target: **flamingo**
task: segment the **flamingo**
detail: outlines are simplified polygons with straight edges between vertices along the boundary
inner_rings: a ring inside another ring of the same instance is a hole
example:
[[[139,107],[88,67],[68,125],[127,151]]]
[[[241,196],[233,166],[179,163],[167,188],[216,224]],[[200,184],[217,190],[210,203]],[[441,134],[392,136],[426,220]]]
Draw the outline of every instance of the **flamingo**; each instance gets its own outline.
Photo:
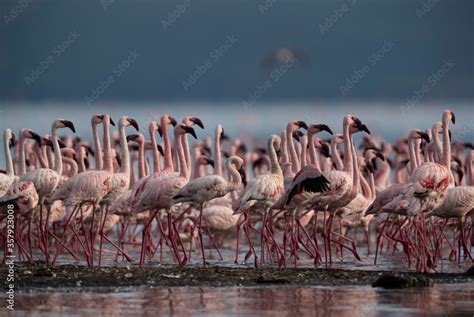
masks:
[[[202,221],[203,207],[204,203],[218,197],[222,197],[235,190],[240,186],[240,175],[238,171],[243,165],[244,161],[239,157],[234,156],[228,159],[226,163],[227,170],[233,179],[231,183],[219,175],[210,175],[202,176],[190,181],[179,190],[173,197],[173,203],[188,202],[199,207],[199,216],[198,231],[202,253],[204,267],[206,267],[205,255],[202,234]]]
[[[288,206],[292,203],[292,199],[300,193],[309,192],[313,193],[312,197],[304,200],[306,205],[315,210],[328,210],[330,215],[328,220],[329,230],[329,235],[325,226],[323,234],[325,238],[325,252],[328,246],[329,250],[329,255],[331,258],[330,238],[332,222],[332,218],[336,210],[348,204],[357,195],[359,183],[359,175],[357,167],[357,160],[352,142],[352,134],[363,131],[370,133],[367,127],[357,118],[349,114],[344,117],[343,124],[344,152],[344,168],[342,171],[334,170],[320,172],[315,171],[307,176],[307,180],[301,176],[300,181],[295,183],[292,188],[286,204]],[[350,251],[358,258],[355,248]],[[326,255],[326,266],[329,261]]]
[[[13,183],[15,179],[14,170],[10,149],[10,144],[14,145],[13,144],[15,140],[15,136],[9,128],[4,131],[4,149],[6,165],[6,174],[0,174],[0,197],[6,194],[9,189]]]
[[[269,210],[283,192],[284,188],[284,178],[278,160],[276,152],[280,148],[281,140],[278,136],[272,135],[268,140],[267,144],[270,157],[270,173],[262,174],[249,181],[238,200],[232,205],[236,213],[246,212],[244,214],[246,221],[244,225],[244,231],[250,246],[250,250],[254,255],[254,261],[256,268],[258,265],[258,257],[251,242],[248,225],[248,217],[247,212],[250,210],[256,211],[264,209],[263,221],[263,225],[261,233],[261,253],[263,257],[263,245],[266,229],[267,214]],[[287,135],[289,134],[291,139],[291,129],[293,129],[293,123],[289,123],[290,131]],[[301,123],[294,123],[295,126],[306,126]],[[296,160],[296,151],[294,153]],[[238,235],[240,226],[238,226]]]
[[[136,200],[132,206],[132,213],[142,212],[146,210],[154,210],[143,230],[142,249],[140,259],[140,267],[143,267],[145,258],[145,249],[147,233],[152,221],[160,209],[169,209],[172,205],[172,198],[180,188],[184,186],[188,181],[190,176],[190,172],[186,164],[184,150],[182,144],[182,140],[181,136],[187,133],[191,134],[196,139],[196,135],[194,129],[183,124],[177,124],[174,131],[179,159],[180,168],[180,172],[178,176],[171,176],[164,178],[156,178],[149,182],[144,190],[140,192]],[[172,238],[172,226],[168,227],[171,243],[175,244]],[[174,250],[178,261],[182,264],[176,247],[174,245]],[[167,159],[169,164],[171,159],[171,152],[168,152]],[[169,224],[171,224],[171,215],[169,210],[168,214]],[[165,148],[170,146],[165,144]],[[163,128],[165,136],[165,130]]]

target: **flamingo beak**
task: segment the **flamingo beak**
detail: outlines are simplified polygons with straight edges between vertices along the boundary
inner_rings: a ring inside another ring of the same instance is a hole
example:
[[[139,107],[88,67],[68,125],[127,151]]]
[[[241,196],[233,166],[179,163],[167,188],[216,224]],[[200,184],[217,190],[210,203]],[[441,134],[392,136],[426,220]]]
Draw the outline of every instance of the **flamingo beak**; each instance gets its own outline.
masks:
[[[173,126],[174,128],[177,124],[177,123],[176,119],[170,116],[170,118],[169,116],[170,122]]]
[[[368,170],[372,175],[374,172],[374,168],[373,164],[369,161],[367,161],[366,164]]]
[[[361,127],[361,131],[363,131],[370,135],[371,134],[369,129],[368,128],[365,124],[362,124]]]
[[[16,144],[16,137],[14,133],[12,131],[11,135],[10,144],[12,147]]]
[[[430,142],[430,139],[428,134],[424,132],[420,131],[418,133],[420,136],[421,137],[428,143]]]
[[[161,138],[163,136],[163,132],[161,127],[158,123],[157,126],[157,130]]]
[[[297,121],[296,123],[299,128],[304,128],[302,129],[308,130],[308,128],[307,124],[303,121]]]
[[[31,138],[35,140],[37,142],[39,143],[37,144],[41,144],[41,136],[40,136],[36,133],[30,130],[29,132],[31,136]]]
[[[183,126],[183,128],[186,132],[187,133],[191,134],[196,140],[197,138],[195,131],[192,127],[187,126]]]
[[[157,148],[161,155],[164,156],[164,152],[163,147],[159,144],[157,144]]]
[[[298,131],[294,131],[292,135],[295,140],[299,142],[300,142],[300,133],[299,135]]]
[[[109,115],[110,123],[112,126],[115,126],[115,123],[111,117]]]
[[[214,160],[210,159],[208,159],[207,162],[207,164],[212,166],[213,168],[215,164]]]
[[[77,133],[76,132],[74,125],[71,121],[67,120],[62,120],[62,124],[63,123],[65,127],[69,128],[73,133]]]
[[[333,135],[333,131],[329,128],[330,127],[324,124],[319,124],[315,126],[317,127],[316,128],[320,130],[318,131],[325,131],[332,135]]]
[[[88,153],[93,156],[95,156],[95,151],[89,146],[85,146],[85,149],[86,147]]]
[[[204,126],[202,122],[199,118],[195,117],[194,117],[190,119],[190,121],[197,125],[202,129],[204,129]]]
[[[375,156],[379,158],[383,161],[385,161],[385,155],[384,157],[383,153],[379,152],[376,152]]]
[[[451,111],[451,120],[454,125],[455,123],[456,119],[455,121],[455,115],[453,111]]]
[[[136,120],[131,118],[127,118],[127,120],[130,124],[131,125],[135,128],[136,131],[139,131],[139,127],[137,122]]]

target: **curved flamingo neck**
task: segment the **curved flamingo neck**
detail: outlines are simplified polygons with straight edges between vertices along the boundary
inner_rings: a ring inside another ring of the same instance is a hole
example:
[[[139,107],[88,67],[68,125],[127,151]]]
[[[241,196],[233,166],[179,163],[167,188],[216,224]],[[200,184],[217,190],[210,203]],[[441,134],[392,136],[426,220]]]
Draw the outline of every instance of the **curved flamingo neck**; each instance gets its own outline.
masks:
[[[198,178],[202,176],[201,169],[201,168],[203,164],[199,159],[196,159],[194,163],[193,177],[191,178],[195,179]]]
[[[236,163],[236,159],[231,157],[225,163],[228,174],[230,177],[231,182],[236,186],[240,185],[242,183],[242,179],[241,176],[236,167],[237,161]]]
[[[152,124],[154,123],[152,122],[149,127],[149,131],[152,148],[153,164],[153,172],[157,174],[160,170],[160,157],[159,152],[157,148],[156,135],[156,124]]]
[[[120,173],[124,174],[128,177],[130,177],[130,155],[127,141],[125,131],[125,127],[122,122],[122,119],[119,124],[119,136],[121,151],[121,162]]]
[[[408,152],[410,163],[409,161],[410,167],[410,169],[409,174],[411,175],[418,165],[417,165],[415,152],[414,147],[414,141],[412,137],[410,136],[408,139]]]
[[[85,160],[85,151],[84,147],[80,146],[78,150],[78,160],[79,162],[78,167],[78,171],[81,173],[85,171],[86,171]]]
[[[370,200],[373,200],[376,196],[376,191],[375,184],[374,175],[373,173],[369,171],[368,176],[370,189],[371,197],[370,195]]]
[[[360,177],[360,185],[362,189],[363,193],[363,196],[368,200],[370,200],[372,196],[372,192],[369,184],[365,178],[364,177]],[[360,176],[360,171],[358,167],[359,173]]]
[[[11,137],[6,134],[8,133],[4,133],[4,150],[6,165],[6,174],[11,177],[14,176],[14,172],[13,163],[9,146],[9,144]]]
[[[173,162],[171,145],[169,140],[169,136],[168,123],[164,115],[161,120],[161,125],[163,133],[164,147],[164,153],[165,151],[164,160],[164,169],[170,171],[171,173],[174,169],[173,166]]]
[[[41,146],[37,144],[35,144],[35,149],[36,155],[37,157],[41,167],[44,168],[48,168],[49,166],[47,161],[44,156],[44,153]]]
[[[303,135],[301,139],[301,166],[303,167],[307,165],[307,155],[308,139],[307,135]]]
[[[26,170],[25,148],[25,141],[24,130],[22,129],[20,133],[19,144],[19,158],[18,175],[21,176],[25,174]]]
[[[188,169],[190,170],[192,165],[191,158],[190,149],[188,139],[186,135],[183,135],[181,136],[182,140],[183,149],[185,156],[185,161],[187,168]]]
[[[336,166],[336,170],[342,171],[344,168],[344,166],[342,160],[341,160],[338,148],[338,144],[334,141],[335,142],[331,142],[331,157]]]
[[[307,135],[307,139],[309,147],[308,146],[309,158],[310,164],[314,165],[319,169],[320,169],[319,164],[319,162],[317,162],[317,158],[316,151],[314,144],[314,133],[312,133],[308,131]]]
[[[439,136],[438,132],[433,129],[432,132],[432,138],[435,148],[435,162],[440,164],[443,157],[443,151],[441,142]]]
[[[221,138],[221,131],[219,131],[219,127],[220,126],[216,127],[215,140],[214,148],[215,154],[214,152],[215,159],[214,157],[215,164],[215,168],[214,170],[216,175],[222,176],[222,167],[221,148],[220,144]]]
[[[293,172],[297,173],[300,169],[300,164],[293,139],[292,134],[293,130],[289,127],[287,127],[286,132],[286,137],[289,153],[291,157],[292,164],[292,168]]]
[[[140,179],[146,176],[147,175],[146,170],[145,163],[146,165],[145,158],[145,144],[144,139],[142,139],[137,143],[139,143],[138,160],[138,175]],[[156,150],[156,145],[155,148]]]
[[[271,173],[273,174],[282,175],[282,171],[278,161],[278,159],[275,148],[275,143],[277,139],[273,137],[269,139],[268,144],[268,150],[270,158],[270,165]]]
[[[344,171],[348,173],[351,177],[353,175],[353,171],[354,169],[353,165],[352,144],[352,138],[349,129],[349,123],[345,120],[343,126],[344,149]]]
[[[420,166],[422,162],[421,163],[420,151],[421,139],[415,139],[413,143],[414,150],[416,162],[417,167],[418,166]]]
[[[447,118],[443,118],[443,148],[442,165],[444,165],[450,172],[451,152],[451,142],[449,134],[449,119]]]
[[[111,149],[110,130],[110,117],[107,115],[104,116],[103,127],[104,150],[103,163],[103,170],[109,172],[109,173],[113,173],[113,157]]]
[[[190,173],[188,169],[186,164],[184,150],[182,145],[182,141],[181,134],[175,131],[174,134],[175,137],[178,157],[180,170],[180,177],[187,179],[185,180],[189,180],[190,176]]]
[[[57,129],[53,123],[52,129],[51,127],[52,135],[52,139],[54,155],[54,160],[55,164],[54,169],[57,174],[58,172],[58,175],[62,175],[63,169],[63,162],[62,162],[60,149],[58,141],[57,133]]]
[[[281,163],[289,163],[288,148],[286,136],[286,130],[283,130],[281,133]]]
[[[103,154],[101,145],[98,132],[97,129],[97,123],[93,122],[92,123],[92,128],[94,141],[95,151],[95,169],[98,170],[102,170],[103,168]]]
[[[352,135],[350,135],[351,150],[352,162],[352,166],[353,188],[353,192],[357,193],[359,189],[360,183],[360,172],[358,166],[358,161],[356,152],[355,147],[352,141]]]
[[[63,164],[66,164],[70,167],[69,172],[69,177],[71,177],[77,174],[78,172],[78,165],[76,161],[74,159],[63,156],[62,157]]]

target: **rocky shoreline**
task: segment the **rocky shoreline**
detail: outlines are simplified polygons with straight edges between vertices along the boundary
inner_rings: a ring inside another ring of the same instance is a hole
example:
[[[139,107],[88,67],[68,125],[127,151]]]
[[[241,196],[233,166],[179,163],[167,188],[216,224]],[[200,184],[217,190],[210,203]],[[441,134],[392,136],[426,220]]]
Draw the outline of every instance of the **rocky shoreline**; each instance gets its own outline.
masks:
[[[86,288],[145,287],[169,287],[192,286],[215,287],[256,286],[278,285],[297,286],[328,286],[351,285],[371,285],[375,287],[393,288],[420,287],[430,286],[436,283],[466,283],[474,280],[474,268],[469,269],[466,273],[430,273],[374,271],[313,268],[288,268],[284,269],[272,268],[235,268],[214,266],[207,268],[196,266],[181,267],[167,266],[150,267],[143,269],[134,266],[128,267],[115,267],[89,268],[84,266],[66,265],[51,267],[41,264],[33,266],[28,264],[15,264],[15,290],[19,292],[40,291],[61,288],[70,288],[77,290]],[[7,278],[8,269],[5,265],[0,270],[1,287],[6,290],[8,286]]]

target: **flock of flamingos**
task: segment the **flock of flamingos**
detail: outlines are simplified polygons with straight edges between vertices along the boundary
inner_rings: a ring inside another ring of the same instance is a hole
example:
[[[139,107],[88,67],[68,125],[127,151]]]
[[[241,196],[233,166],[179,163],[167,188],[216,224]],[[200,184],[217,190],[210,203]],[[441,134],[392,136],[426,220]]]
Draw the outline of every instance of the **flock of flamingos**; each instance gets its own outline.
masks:
[[[142,268],[147,261],[174,262],[182,267],[190,262],[193,251],[201,256],[203,265],[207,265],[206,254],[215,249],[219,255],[224,242],[235,241],[235,262],[253,260],[255,266],[276,265],[280,267],[295,266],[304,259],[327,267],[345,252],[361,261],[357,246],[365,242],[369,255],[371,243],[375,248],[375,262],[385,248],[385,256],[396,253],[406,259],[407,265],[423,272],[436,270],[437,262],[444,258],[454,261],[472,261],[474,206],[474,177],[472,166],[474,152],[472,144],[451,141],[450,123],[455,124],[455,114],[445,109],[440,120],[424,131],[414,129],[393,145],[370,136],[369,128],[358,118],[347,113],[343,118],[341,134],[336,134],[325,124],[307,124],[302,121],[290,121],[280,135],[270,135],[266,147],[258,146],[251,150],[242,140],[229,138],[220,124],[216,126],[214,139],[196,140],[192,146],[187,138],[196,138],[195,128],[205,129],[202,121],[195,117],[186,117],[179,123],[169,115],[163,115],[160,122],[150,121],[147,137],[140,133],[138,122],[124,115],[116,124],[108,114],[95,114],[91,120],[93,142],[72,135],[58,136],[60,128],[76,132],[72,121],[57,119],[52,122],[50,135],[41,136],[29,129],[20,129],[17,140],[10,128],[4,131],[5,170],[0,173],[0,225],[3,260],[8,256],[8,235],[14,234],[16,259],[33,263],[40,260],[54,266],[60,257],[78,262],[85,259],[88,266],[103,265],[105,252],[117,261],[138,261],[138,252],[132,258],[131,251],[140,249],[139,264]],[[356,148],[352,139],[355,133],[364,133],[363,141]],[[358,228],[365,233],[365,239],[357,239],[353,231]],[[242,260],[241,249],[248,250]],[[164,143],[156,142],[159,133]],[[117,126],[118,134],[110,131]],[[102,124],[102,141],[99,132]]]

